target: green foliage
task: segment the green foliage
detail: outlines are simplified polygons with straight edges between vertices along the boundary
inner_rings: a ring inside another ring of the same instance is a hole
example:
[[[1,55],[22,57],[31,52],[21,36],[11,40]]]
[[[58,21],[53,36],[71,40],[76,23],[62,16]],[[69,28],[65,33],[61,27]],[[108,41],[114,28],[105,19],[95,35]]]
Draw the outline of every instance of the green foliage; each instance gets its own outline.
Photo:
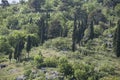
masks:
[[[0,27],[0,35],[8,35],[10,31],[8,31],[10,30],[5,27]]]
[[[28,80],[30,76],[30,74],[33,72],[30,70],[31,69],[27,70],[24,72],[24,74]]]
[[[61,37],[62,35],[62,27],[60,23],[60,21],[56,20],[55,20],[51,22],[51,25],[48,30],[48,37],[51,38]]]
[[[60,50],[71,50],[71,39],[67,38],[66,38],[58,37],[60,38],[52,39],[51,39],[45,42],[43,45],[45,48],[50,48]]]
[[[12,48],[5,37],[0,37],[0,52],[3,53],[7,54],[12,53]]]
[[[23,31],[24,29],[27,33],[32,34],[39,32],[38,31],[38,26],[37,25],[32,23],[32,24],[23,25],[22,28],[23,26]]]
[[[43,44],[45,40],[46,38],[47,40],[47,35],[46,34],[47,28],[45,24],[45,17],[43,15],[37,22],[38,27],[39,25],[38,31],[39,29],[38,33],[40,40],[40,44]]]
[[[28,3],[28,4],[30,7],[31,8],[35,9],[35,11],[39,11],[41,7],[41,5],[43,5],[45,1],[43,0],[29,0]]]
[[[26,43],[27,47],[26,45],[26,52],[27,50],[28,54],[31,49],[31,41],[32,43],[31,38],[29,35],[27,38],[27,45]]]
[[[120,17],[120,4],[117,4],[115,7],[115,11],[118,17]]]
[[[120,33],[119,35],[120,29],[120,19],[119,19],[117,24],[117,28],[115,33],[114,34],[113,43],[114,47],[114,51],[115,51],[117,57],[120,57]]]
[[[43,64],[43,56],[41,55],[36,55],[34,58],[34,62],[37,68],[40,68]]]
[[[9,64],[8,68],[12,66],[16,68],[21,71],[14,74],[8,74],[9,69],[1,69],[0,79],[5,80],[11,79],[11,75],[15,76],[23,73],[22,67],[25,67],[25,75],[29,77],[26,79],[45,80],[45,73],[36,73],[36,75],[32,75],[30,67],[35,65],[37,68],[46,67],[46,70],[52,67],[57,70],[64,74],[63,76],[65,80],[101,80],[115,80],[120,80],[118,77],[119,75],[119,59],[115,58],[112,51],[112,48],[115,48],[114,50],[117,56],[119,56],[119,32],[120,32],[118,27],[116,31],[114,30],[117,28],[116,23],[120,15],[120,4],[119,0],[30,0],[23,2],[26,0],[20,0],[20,3],[14,4],[10,4],[10,6],[4,7],[0,7],[0,63],[7,63],[8,59],[12,61],[13,49],[14,51],[14,56],[17,60],[21,58],[23,61],[26,53],[24,48],[23,43],[25,43],[27,48],[27,52],[31,51],[30,62],[24,60],[23,66],[20,64],[16,66],[13,64]],[[111,48],[108,48],[106,44],[106,40],[112,44],[112,36],[110,38],[109,35],[114,35],[112,34],[116,32],[114,38],[114,46]],[[37,55],[38,49],[41,48],[45,58],[41,54]],[[71,52],[72,48],[72,39],[74,44],[73,48],[76,48],[76,52]],[[63,56],[67,56],[69,58],[62,58],[54,57],[53,55],[59,56],[59,57]],[[104,64],[106,62],[110,62],[108,66]],[[52,50],[48,49],[50,51],[46,51],[47,48],[51,48]],[[5,56],[5,58],[2,58],[1,55]],[[87,44],[84,40],[88,40]],[[52,52],[54,49],[58,51]],[[33,62],[33,55],[35,55]],[[79,61],[82,63],[75,63]],[[92,40],[89,40],[89,36]],[[39,45],[43,43],[43,46]],[[110,65],[114,65],[115,63],[115,67]],[[48,54],[51,50],[50,55]],[[59,54],[60,53],[66,53],[64,54]],[[28,40],[28,35],[30,37]],[[53,54],[57,52],[58,54]],[[8,54],[7,56],[3,54]],[[50,56],[45,56],[47,54]],[[4,75],[4,70],[6,72]],[[76,18],[74,15],[75,12]],[[22,50],[24,51],[22,54]]]
[[[60,72],[64,74],[64,76],[72,75],[73,73],[73,69],[71,64],[69,64],[66,58],[63,57],[59,59],[59,63],[58,67],[60,71]]]
[[[25,32],[21,31],[19,31],[15,30],[11,32],[8,36],[8,40],[10,45],[15,48],[16,45],[19,40],[21,39],[25,40],[25,36],[26,36]]]
[[[44,59],[44,65],[47,67],[57,67],[58,63],[57,59],[59,58],[53,57],[48,57]]]
[[[91,21],[88,29],[89,29],[89,31],[88,35],[89,39],[93,39],[94,37],[94,25],[93,21]]]
[[[73,65],[74,71],[74,75],[76,79],[77,80],[98,80],[99,78],[99,74],[98,73],[94,71],[94,67],[91,65],[90,65],[83,63],[78,63],[80,64],[75,64]]]
[[[21,60],[21,56],[22,50],[24,47],[25,42],[24,41],[22,37],[17,43],[15,48],[14,55],[14,59],[17,59],[15,60],[20,61]]]
[[[94,26],[94,33],[95,37],[96,37],[100,36],[103,32],[104,31],[102,27],[98,25]]]
[[[7,24],[6,25],[8,29],[18,30],[19,28],[18,23],[19,25],[19,22],[17,18],[12,16],[11,18],[11,16],[7,18]]]

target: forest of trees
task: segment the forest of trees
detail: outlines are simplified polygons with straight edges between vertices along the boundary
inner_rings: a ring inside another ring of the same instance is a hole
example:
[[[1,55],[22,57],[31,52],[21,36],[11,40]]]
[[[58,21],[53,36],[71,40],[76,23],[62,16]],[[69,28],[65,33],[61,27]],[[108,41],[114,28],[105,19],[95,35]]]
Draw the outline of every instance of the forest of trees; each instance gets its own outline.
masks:
[[[26,58],[29,60],[30,56],[30,52],[32,48],[41,46],[46,47],[50,47],[51,45],[55,46],[51,48],[57,48],[58,50],[75,52],[78,51],[84,51],[82,48],[83,47],[88,50],[88,53],[93,52],[107,51],[108,47],[112,53],[118,57],[120,57],[120,0],[27,0],[29,1],[24,0],[20,0],[19,3],[13,4],[9,4],[9,0],[1,0],[0,9],[0,55],[7,55],[9,59],[9,60],[14,59],[18,62],[20,62]],[[105,41],[104,41],[109,35],[113,37],[110,38],[113,46],[109,48],[109,44],[105,43]],[[62,72],[65,73],[65,76],[69,74],[73,74],[73,72],[71,71],[67,72],[63,70]],[[65,64],[61,63],[61,65],[66,65],[71,69],[72,69],[70,65],[65,60]],[[95,43],[96,38],[97,40],[101,39],[102,40],[100,44],[98,43],[99,41]],[[24,56],[22,54],[25,49],[26,53]],[[89,80],[85,78],[81,80]],[[50,40],[52,40],[55,42],[50,42]],[[87,55],[85,51],[84,54]],[[76,80],[80,80],[82,79],[78,79]],[[95,79],[93,80],[97,80],[99,79]],[[27,53],[27,58],[26,56]],[[88,79],[91,80],[93,79]]]

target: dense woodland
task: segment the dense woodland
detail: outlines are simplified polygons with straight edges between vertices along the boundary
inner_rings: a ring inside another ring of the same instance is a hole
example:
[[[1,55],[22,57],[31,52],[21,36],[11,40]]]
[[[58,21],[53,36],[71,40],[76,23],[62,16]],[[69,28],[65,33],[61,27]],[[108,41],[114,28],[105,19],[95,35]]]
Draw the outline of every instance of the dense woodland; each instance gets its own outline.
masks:
[[[8,0],[1,0],[0,9],[0,68],[1,66],[0,73],[0,80],[19,80],[18,77],[16,76],[22,75],[25,80],[120,80],[120,58],[119,60],[120,54],[120,0],[30,0],[26,1],[24,0],[20,0],[19,3],[14,3],[10,4]],[[12,74],[9,74],[11,69],[16,69],[16,72]],[[53,71],[58,75],[54,76],[52,75],[51,71]],[[5,66],[5,68],[2,68],[3,63]],[[45,71],[41,72],[44,67]],[[20,79],[20,80],[24,80],[24,79]]]

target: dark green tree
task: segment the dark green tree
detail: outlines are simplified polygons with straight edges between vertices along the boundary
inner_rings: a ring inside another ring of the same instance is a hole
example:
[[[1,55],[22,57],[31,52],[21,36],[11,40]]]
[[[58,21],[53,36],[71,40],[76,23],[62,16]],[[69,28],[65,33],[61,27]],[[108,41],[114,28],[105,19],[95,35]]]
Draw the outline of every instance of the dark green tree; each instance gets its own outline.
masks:
[[[10,48],[9,53],[9,57],[8,57],[11,63],[12,55],[13,51],[12,48]]]
[[[2,4],[3,9],[4,8],[8,6],[9,6],[9,4],[8,0],[1,0]]]
[[[88,29],[89,29],[89,31],[88,35],[89,33],[88,37],[89,39],[93,39],[94,37],[94,30],[93,21],[91,21]]]
[[[75,47],[76,43],[79,43],[80,46],[81,40],[82,40],[84,36],[84,32],[87,27],[87,15],[86,11],[81,9],[80,7],[76,7],[75,9],[74,18],[74,26],[73,31],[72,42],[73,40],[72,47],[72,51],[75,51]]]
[[[84,26],[82,21],[80,24],[80,20],[78,24],[77,37],[77,44],[78,42],[80,46],[80,41],[81,41],[84,35]]]
[[[12,53],[9,53],[9,59],[11,62],[12,57]]]
[[[32,44],[31,37],[29,35],[27,39],[26,50],[28,54],[28,59],[29,57],[29,51],[31,50]]]
[[[45,21],[44,17],[41,17],[39,21],[38,19],[37,25],[39,26],[38,36],[39,35],[40,40],[40,44],[43,44],[45,40],[46,36],[45,35],[46,31],[45,33],[46,30],[45,25]]]
[[[76,49],[76,37],[77,25],[77,17],[75,13],[74,15],[74,24],[72,37],[72,51],[74,52]]]
[[[31,8],[35,9],[36,12],[40,11],[41,6],[45,3],[45,0],[29,0],[28,3],[30,7]]]
[[[23,4],[21,5],[25,4],[25,0],[19,0],[20,4]]]
[[[117,29],[116,29],[113,41],[114,49],[115,52],[117,57],[120,57],[120,20],[119,18],[117,25]]]
[[[20,61],[21,57],[20,59],[22,50],[24,47],[24,43],[23,39],[20,39],[16,45],[14,53],[14,59],[17,59],[15,60]]]
[[[50,26],[48,30],[48,38],[52,38],[61,37],[62,35],[62,27],[59,20],[56,19],[52,21]]]

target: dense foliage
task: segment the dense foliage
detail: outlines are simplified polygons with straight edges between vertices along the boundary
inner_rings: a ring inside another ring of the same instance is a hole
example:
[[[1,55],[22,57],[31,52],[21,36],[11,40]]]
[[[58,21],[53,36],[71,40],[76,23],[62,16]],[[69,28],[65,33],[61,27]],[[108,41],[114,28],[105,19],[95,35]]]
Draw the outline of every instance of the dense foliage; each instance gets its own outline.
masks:
[[[8,57],[11,62],[14,59],[18,62],[26,61],[26,56],[27,53],[29,59],[27,61],[31,61],[30,62],[35,68],[40,69],[43,67],[50,67],[57,68],[60,73],[61,73],[65,80],[99,80],[103,78],[104,76],[108,76],[112,75],[112,73],[108,71],[113,70],[114,74],[114,70],[110,68],[107,71],[106,67],[97,71],[96,71],[94,67],[96,67],[94,63],[90,62],[86,62],[86,64],[82,63],[81,62],[77,64],[73,63],[74,62],[81,61],[84,57],[89,55],[89,58],[92,54],[95,58],[97,54],[100,55],[104,54],[104,56],[112,56],[108,53],[115,53],[115,56],[120,57],[120,18],[119,20],[120,14],[120,1],[118,0],[27,0],[29,1],[24,0],[20,0],[19,3],[14,3],[10,4],[8,0],[1,0],[0,9],[0,55]],[[45,49],[53,50],[60,53],[60,54],[59,58],[54,52],[48,52],[41,51]],[[32,72],[33,71],[29,70],[25,72],[25,76],[30,76]],[[51,53],[55,55],[56,56],[50,56]],[[38,53],[39,49],[41,49],[40,53]],[[43,54],[42,52],[46,53],[48,55]],[[1,58],[0,62],[4,61]],[[101,64],[96,65],[100,67]],[[65,57],[60,57],[64,55]],[[32,75],[31,78],[33,77]]]

